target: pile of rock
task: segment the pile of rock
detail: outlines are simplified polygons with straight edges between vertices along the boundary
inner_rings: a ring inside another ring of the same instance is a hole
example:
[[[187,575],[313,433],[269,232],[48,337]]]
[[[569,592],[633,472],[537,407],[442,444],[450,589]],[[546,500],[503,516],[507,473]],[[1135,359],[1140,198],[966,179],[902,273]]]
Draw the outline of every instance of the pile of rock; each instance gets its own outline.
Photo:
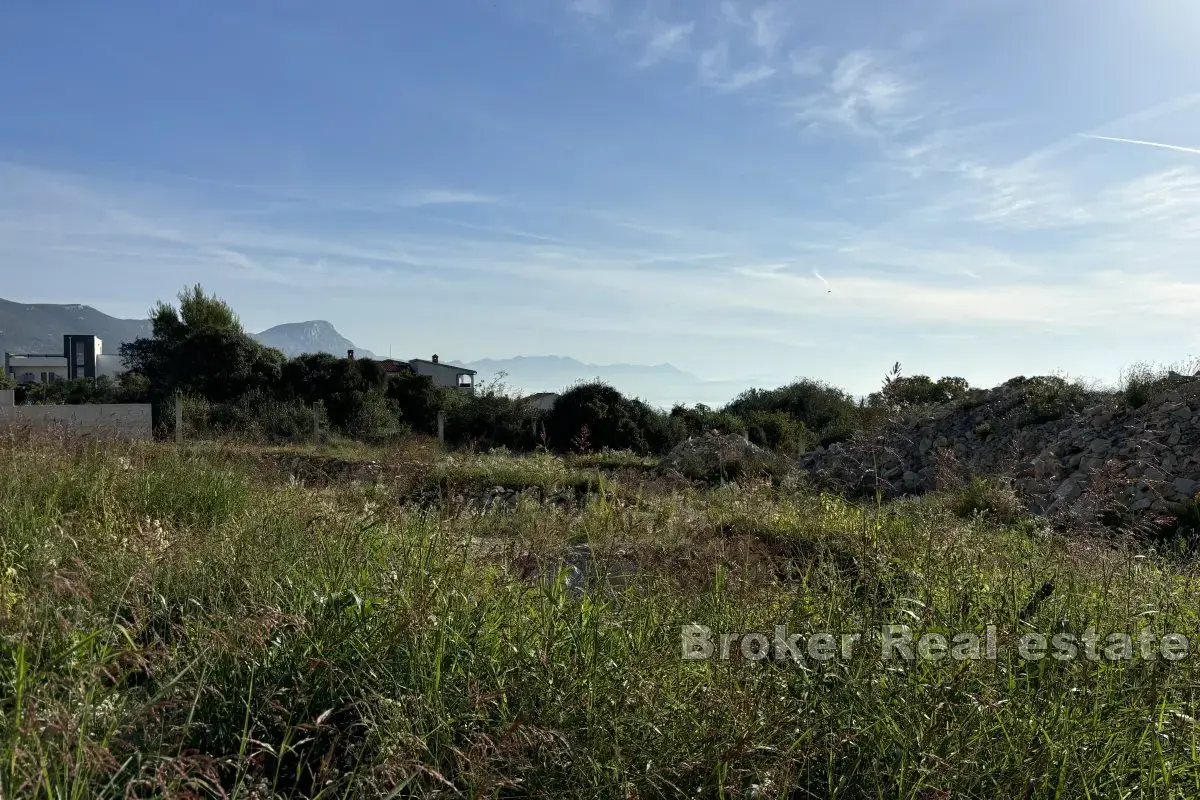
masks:
[[[848,493],[882,493],[885,498],[935,489],[940,464],[956,464],[966,475],[1009,475],[1032,511],[1051,514],[1068,510],[1093,490],[1116,493],[1112,498],[1131,510],[1167,511],[1174,503],[1193,498],[1200,489],[1200,377],[1172,376],[1148,402],[1136,409],[1127,408],[1116,394],[1080,393],[1073,398],[1074,407],[1056,419],[1043,420],[1031,413],[1028,384],[1012,381],[965,402],[947,403],[916,417],[890,423],[881,432],[817,450],[801,459],[800,465],[826,487]]]
[[[743,436],[708,433],[701,436],[691,437],[678,445],[659,461],[658,469],[674,471],[692,480],[707,480],[733,479],[739,476],[777,469],[779,460],[771,453],[751,443]]]

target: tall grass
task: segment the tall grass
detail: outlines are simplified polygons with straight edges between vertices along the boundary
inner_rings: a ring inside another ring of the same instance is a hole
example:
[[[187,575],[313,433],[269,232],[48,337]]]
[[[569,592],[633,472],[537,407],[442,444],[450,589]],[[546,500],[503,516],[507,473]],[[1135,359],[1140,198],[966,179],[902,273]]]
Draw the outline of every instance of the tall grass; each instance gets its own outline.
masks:
[[[104,447],[25,439],[0,448],[0,793],[5,797],[812,797],[1186,797],[1200,794],[1195,703],[1196,655],[1179,662],[1018,660],[1012,639],[1027,630],[1133,630],[1149,622],[1160,632],[1196,630],[1194,569],[1068,537],[1051,538],[993,524],[987,514],[961,519],[942,497],[867,508],[762,482],[684,491],[629,486],[617,500],[602,492],[580,510],[525,503],[510,513],[468,517],[432,513],[407,504],[384,486],[304,489],[210,449],[149,445]],[[905,622],[920,632],[1001,631],[997,661],[883,661],[870,646],[835,661],[682,661],[679,628],[695,621],[718,631],[856,631]],[[527,551],[551,555],[586,540],[597,564],[632,563],[638,572],[624,589],[595,587],[576,600],[562,583],[527,580],[514,566]],[[557,482],[580,474],[559,462],[494,455],[428,465],[463,486]]]

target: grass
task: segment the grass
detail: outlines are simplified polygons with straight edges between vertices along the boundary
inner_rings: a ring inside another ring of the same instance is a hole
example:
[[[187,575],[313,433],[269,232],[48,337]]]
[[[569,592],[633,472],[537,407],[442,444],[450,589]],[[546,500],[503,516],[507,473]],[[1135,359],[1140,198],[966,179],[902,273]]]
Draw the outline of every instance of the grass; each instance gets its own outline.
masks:
[[[1171,371],[1186,376],[1194,375],[1200,368],[1200,359],[1192,359],[1167,366],[1156,365],[1145,362],[1136,363],[1122,372],[1118,388],[1118,395],[1125,405],[1134,409],[1141,408],[1152,398],[1162,393],[1169,383]]]
[[[687,489],[655,485],[648,472],[623,471],[621,492],[594,494],[585,506],[564,508],[527,499],[512,511],[465,515],[417,507],[387,485],[308,488],[279,481],[229,445],[84,445],[48,440],[10,440],[0,450],[0,790],[3,797],[731,797],[941,798],[946,797],[1190,797],[1200,794],[1195,654],[1179,662],[1019,660],[1014,638],[1028,631],[1078,630],[1192,632],[1198,625],[1194,566],[991,518],[1004,493],[982,485],[963,494],[864,506],[767,482]],[[884,661],[871,646],[834,661],[682,661],[680,630],[690,622],[718,631],[860,631],[905,622],[917,633],[999,630],[997,660]],[[462,488],[609,481],[594,464],[500,454],[449,457],[428,448],[373,454],[397,473],[411,465]],[[530,581],[515,567],[524,553],[554,554],[586,541],[599,567],[622,561],[637,567],[631,581],[574,598],[561,583]]]

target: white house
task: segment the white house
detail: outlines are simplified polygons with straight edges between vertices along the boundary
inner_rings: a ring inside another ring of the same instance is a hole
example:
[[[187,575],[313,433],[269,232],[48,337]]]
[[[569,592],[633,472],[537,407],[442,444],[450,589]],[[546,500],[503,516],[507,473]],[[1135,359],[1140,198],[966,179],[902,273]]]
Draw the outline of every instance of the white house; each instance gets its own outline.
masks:
[[[461,389],[468,392],[474,393],[474,377],[478,372],[467,368],[451,365],[440,362],[438,355],[434,354],[430,360],[420,359],[410,359],[409,363],[417,374],[430,376],[435,386]]]
[[[28,384],[70,380],[83,377],[114,376],[123,371],[119,355],[104,355],[101,338],[88,334],[68,334],[63,336],[63,349],[61,354],[4,354],[4,374],[20,383]]]

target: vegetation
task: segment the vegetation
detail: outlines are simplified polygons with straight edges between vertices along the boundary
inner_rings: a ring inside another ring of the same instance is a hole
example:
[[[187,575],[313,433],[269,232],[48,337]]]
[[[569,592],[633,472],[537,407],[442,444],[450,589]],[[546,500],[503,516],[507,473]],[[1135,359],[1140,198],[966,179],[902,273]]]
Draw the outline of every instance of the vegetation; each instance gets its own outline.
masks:
[[[1125,405],[1134,409],[1142,407],[1153,396],[1160,393],[1170,382],[1173,376],[1197,374],[1200,370],[1200,358],[1169,367],[1162,367],[1143,362],[1127,368],[1122,374],[1118,392]]]
[[[1056,420],[1070,414],[1083,410],[1088,403],[1090,393],[1086,387],[1078,382],[1069,380],[1061,376],[1041,376],[1025,380],[1020,385],[1026,406],[1029,422],[1034,424]]]
[[[666,413],[599,381],[568,387],[550,412],[539,411],[499,381],[470,393],[435,387],[428,377],[409,374],[387,375],[377,361],[313,353],[289,359],[277,350],[263,346],[245,332],[236,313],[226,302],[197,285],[182,290],[175,305],[159,302],[150,312],[152,335],[120,347],[126,371],[117,382],[105,377],[18,388],[18,403],[80,403],[149,402],[153,407],[156,426],[164,430],[172,426],[177,398],[182,397],[187,432],[193,437],[234,436],[276,443],[309,439],[319,429],[330,435],[377,443],[411,434],[435,434],[441,414],[448,444],[486,450],[497,447],[526,452],[539,448],[562,454],[626,450],[640,457],[662,455],[686,438],[712,432],[742,436],[761,447],[791,456],[813,447],[841,442],[883,420],[889,412],[965,396],[969,388],[961,378],[899,377],[899,364],[880,391],[861,404],[843,390],[805,378],[774,389],[749,389],[721,409],[678,405]]]
[[[926,405],[957,401],[964,399],[970,391],[969,385],[965,379],[958,377],[945,377],[935,381],[926,375],[902,376],[901,364],[897,361],[890,372],[885,376],[881,390],[868,396],[868,405],[874,407],[882,406],[897,410]]]
[[[384,465],[382,484],[311,488],[263,465],[264,450],[238,443],[87,445],[55,440],[8,439],[0,453],[0,792],[5,797],[750,797],[1185,797],[1200,794],[1196,726],[1197,660],[1142,660],[1018,658],[1016,637],[1032,632],[1196,631],[1195,565],[1068,535],[1048,536],[1004,513],[1004,487],[982,485],[885,506],[860,506],[786,485],[752,481],[707,489],[662,486],[649,472],[602,473],[599,468],[636,462],[637,455],[446,455],[416,440],[402,448],[355,446]],[[721,632],[856,632],[906,622],[916,635],[998,629],[996,660],[882,660],[877,643],[827,661],[750,660],[683,661],[680,632],[690,622]],[[589,498],[566,507],[530,490],[511,509],[467,513],[455,495],[492,488],[581,487]],[[580,542],[589,544],[597,572],[592,588],[573,592],[552,560]],[[416,503],[409,477],[417,471],[450,488],[432,506]]]
[[[0,797],[77,798],[591,797],[866,798],[1195,796],[1200,794],[1195,653],[1173,662],[1135,638],[1127,658],[1111,649],[1108,634],[1191,633],[1200,622],[1194,598],[1198,561],[1164,543],[1200,537],[1200,498],[1155,517],[1161,537],[1091,537],[1080,531],[1049,532],[1025,511],[1008,479],[961,476],[947,463],[936,493],[886,504],[820,495],[787,469],[787,455],[840,441],[912,409],[946,401],[972,408],[984,399],[961,379],[902,376],[899,363],[865,402],[813,379],[745,392],[723,408],[677,406],[666,413],[596,381],[569,387],[550,412],[539,412],[498,382],[470,394],[436,388],[423,376],[385,374],[376,362],[317,355],[288,359],[248,337],[230,306],[195,286],[152,311],[153,335],[121,348],[129,370],[122,378],[75,381],[21,390],[23,402],[151,402],[162,425],[182,402],[188,443],[103,444],[6,435],[0,453]],[[693,622],[721,633],[866,634],[862,644],[831,659],[767,660],[736,644],[729,659],[684,660],[680,632]],[[749,438],[778,469],[725,469],[715,487],[657,470],[658,457],[684,439],[714,431]],[[996,657],[884,659],[877,637],[882,626],[904,623],[919,637],[996,630]],[[1087,387],[1054,376],[1013,379],[1032,423],[1062,417],[1091,402]],[[1074,658],[1023,658],[1018,645],[1028,633],[1081,635],[1099,631],[1101,658],[1079,645]],[[1128,373],[1120,396],[1136,408],[1171,380],[1171,374],[1140,367]],[[441,415],[450,451],[432,439]]]

